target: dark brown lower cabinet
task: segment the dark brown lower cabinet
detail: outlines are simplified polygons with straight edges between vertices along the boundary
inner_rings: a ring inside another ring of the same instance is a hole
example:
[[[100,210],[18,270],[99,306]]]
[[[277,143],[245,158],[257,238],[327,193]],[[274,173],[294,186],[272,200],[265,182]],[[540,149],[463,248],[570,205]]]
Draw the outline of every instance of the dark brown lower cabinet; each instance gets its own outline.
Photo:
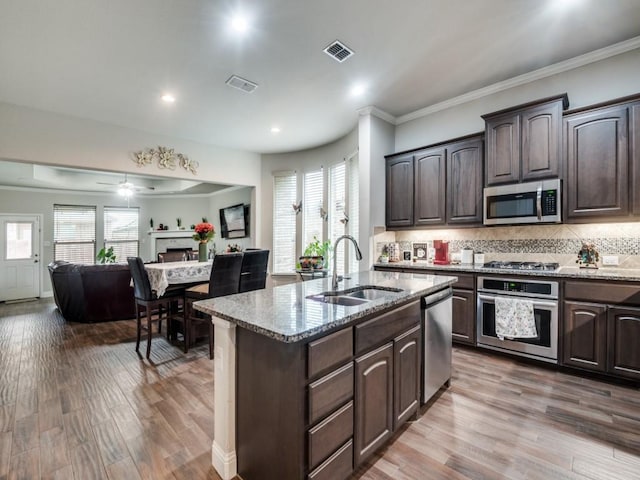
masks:
[[[607,368],[610,373],[632,379],[640,380],[640,309],[634,308],[610,307],[608,314],[608,359]]]
[[[475,296],[473,290],[463,290],[454,288],[452,302],[452,339],[454,342],[472,345],[475,345],[476,339],[476,330],[475,311],[476,313]]]
[[[422,336],[420,326],[418,326],[394,340],[394,429],[396,429],[407,421],[417,410],[419,406],[420,396],[420,371],[422,348],[421,340]]]
[[[607,335],[607,307],[603,305],[585,303],[581,302],[564,301],[564,329],[563,342],[564,352],[563,359],[564,365],[572,366],[602,372],[606,371]]]
[[[393,432],[393,375],[393,360],[394,354],[393,341],[355,360],[355,405],[356,411],[355,446],[355,466],[359,464],[386,442]]]

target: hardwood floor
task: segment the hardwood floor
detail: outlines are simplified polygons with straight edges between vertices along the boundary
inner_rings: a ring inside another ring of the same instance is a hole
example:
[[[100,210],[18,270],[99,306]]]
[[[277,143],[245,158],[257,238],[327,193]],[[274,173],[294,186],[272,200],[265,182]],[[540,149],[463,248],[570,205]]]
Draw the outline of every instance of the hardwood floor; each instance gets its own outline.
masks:
[[[191,349],[187,355],[160,336],[154,337],[150,362],[135,353],[135,321],[82,324],[67,324],[49,300],[0,306],[0,479],[219,479],[210,465],[213,424],[213,366],[206,343]],[[622,480],[640,479],[640,390],[572,376],[476,350],[455,348],[452,385],[421,417],[401,431],[390,446],[378,453],[352,477],[361,480],[431,479]]]

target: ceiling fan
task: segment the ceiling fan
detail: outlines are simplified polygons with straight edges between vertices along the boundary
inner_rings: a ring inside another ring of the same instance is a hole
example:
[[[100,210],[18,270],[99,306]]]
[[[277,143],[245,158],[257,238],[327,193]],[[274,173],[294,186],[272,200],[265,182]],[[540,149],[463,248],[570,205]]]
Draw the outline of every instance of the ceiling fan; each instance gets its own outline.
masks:
[[[117,186],[118,188],[118,194],[127,198],[132,196],[137,191],[146,190],[155,190],[155,187],[151,186],[139,186],[132,183],[128,181],[127,174],[125,174],[124,180],[120,182],[116,183],[100,182],[96,182],[97,184]]]

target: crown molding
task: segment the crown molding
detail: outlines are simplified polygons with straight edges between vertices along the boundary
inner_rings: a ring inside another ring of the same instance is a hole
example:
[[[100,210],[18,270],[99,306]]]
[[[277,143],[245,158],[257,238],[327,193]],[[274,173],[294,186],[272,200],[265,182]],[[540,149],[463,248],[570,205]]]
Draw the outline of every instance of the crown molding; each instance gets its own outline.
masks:
[[[510,79],[487,86],[421,109],[398,117],[395,124],[398,125],[459,105],[493,94],[561,73],[636,49],[640,47],[640,35],[628,40],[621,42],[560,62],[514,77]]]
[[[361,116],[368,115],[372,115],[377,117],[393,125],[397,125],[397,121],[396,117],[374,106],[368,106],[357,110],[357,113]]]

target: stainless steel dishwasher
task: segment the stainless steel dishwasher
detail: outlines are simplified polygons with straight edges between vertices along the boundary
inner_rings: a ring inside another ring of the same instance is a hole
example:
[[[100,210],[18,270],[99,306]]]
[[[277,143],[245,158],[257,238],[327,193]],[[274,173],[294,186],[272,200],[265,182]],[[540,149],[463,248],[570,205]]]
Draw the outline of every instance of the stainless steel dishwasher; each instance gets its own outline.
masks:
[[[422,391],[422,404],[427,403],[432,396],[436,394],[443,385],[449,385],[451,373],[452,337],[452,291],[450,287],[422,299],[422,317],[424,337],[423,347],[424,351],[424,369]]]

